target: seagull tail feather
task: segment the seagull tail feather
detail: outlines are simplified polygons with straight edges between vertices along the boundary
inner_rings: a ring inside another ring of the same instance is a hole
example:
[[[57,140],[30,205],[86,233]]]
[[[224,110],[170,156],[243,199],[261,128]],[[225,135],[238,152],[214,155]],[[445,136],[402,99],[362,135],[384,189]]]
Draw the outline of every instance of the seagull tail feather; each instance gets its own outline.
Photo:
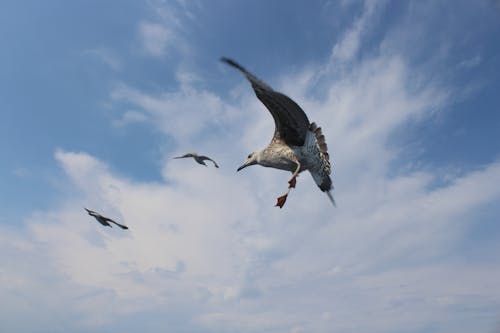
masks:
[[[325,192],[329,198],[332,203],[334,207],[337,207],[336,202],[333,196],[330,191],[325,191]]]

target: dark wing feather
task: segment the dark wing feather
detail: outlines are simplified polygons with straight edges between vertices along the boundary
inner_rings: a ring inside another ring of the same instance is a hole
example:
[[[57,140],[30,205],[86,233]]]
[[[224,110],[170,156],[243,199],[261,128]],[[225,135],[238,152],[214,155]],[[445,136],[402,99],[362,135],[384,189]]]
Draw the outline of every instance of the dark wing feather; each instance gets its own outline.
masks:
[[[105,217],[102,217],[107,221],[113,223],[123,229],[128,229],[128,227],[117,222],[109,218]]]
[[[128,228],[127,226],[114,222],[116,225],[125,230],[129,229]]]
[[[202,156],[206,159],[213,163],[216,168],[220,167],[216,164],[218,163],[216,162],[209,157],[207,156]]]
[[[208,160],[212,162],[216,168],[220,168],[219,167],[216,162],[212,159],[208,157],[203,155],[204,156],[200,156],[200,158],[202,158],[204,160]]]
[[[243,67],[231,59],[225,58],[221,58],[222,61],[236,68],[242,72],[250,82],[258,99],[264,104],[274,118],[276,129],[274,140],[276,140],[276,134],[279,133],[280,138],[290,145],[301,146],[304,144],[306,135],[310,124],[307,116],[300,106],[287,96],[279,92],[275,91],[265,83],[261,81]]]
[[[102,216],[98,215],[100,216],[94,216],[94,217],[100,224],[104,226],[108,226],[111,227],[111,226],[107,221],[107,219]]]

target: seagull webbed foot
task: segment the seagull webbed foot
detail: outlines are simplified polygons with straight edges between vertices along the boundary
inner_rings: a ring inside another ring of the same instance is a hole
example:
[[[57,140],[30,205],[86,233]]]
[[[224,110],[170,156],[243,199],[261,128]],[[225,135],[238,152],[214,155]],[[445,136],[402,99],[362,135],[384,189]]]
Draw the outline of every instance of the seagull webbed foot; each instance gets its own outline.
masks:
[[[296,176],[295,176],[291,178],[288,183],[289,183],[289,188],[292,189],[290,188],[295,188],[296,184]]]
[[[279,207],[281,209],[284,205],[286,201],[288,194],[288,193],[284,195],[278,198],[277,197],[277,202],[275,206]]]

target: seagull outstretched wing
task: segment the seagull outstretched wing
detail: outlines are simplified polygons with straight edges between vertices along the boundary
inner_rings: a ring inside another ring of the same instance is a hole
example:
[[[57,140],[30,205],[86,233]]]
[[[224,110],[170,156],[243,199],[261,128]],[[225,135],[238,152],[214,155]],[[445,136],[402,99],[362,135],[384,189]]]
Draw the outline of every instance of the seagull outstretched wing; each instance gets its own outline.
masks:
[[[273,140],[283,139],[288,145],[301,146],[304,144],[307,132],[310,125],[309,121],[305,113],[300,106],[287,96],[274,90],[240,65],[232,60],[224,57],[220,59],[227,64],[240,70],[250,82],[255,93],[258,98],[266,107],[274,118],[276,128]]]
[[[198,157],[203,160],[208,160],[212,162],[216,168],[219,168],[218,164],[212,159],[206,156],[203,155]]]
[[[105,217],[102,217],[107,221],[113,223],[123,229],[128,229],[128,227],[117,222],[109,218]]]

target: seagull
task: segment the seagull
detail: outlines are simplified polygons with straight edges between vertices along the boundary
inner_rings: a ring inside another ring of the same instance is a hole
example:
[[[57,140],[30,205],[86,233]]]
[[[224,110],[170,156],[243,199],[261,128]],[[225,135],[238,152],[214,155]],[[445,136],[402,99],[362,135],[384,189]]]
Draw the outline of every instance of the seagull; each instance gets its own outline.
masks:
[[[94,211],[84,208],[88,213],[90,215],[94,217],[98,222],[104,226],[107,226],[112,227],[110,223],[109,222],[116,224],[118,226],[123,229],[128,229],[128,227],[124,225],[120,224],[113,220],[109,218],[105,217],[98,213]]]
[[[207,166],[205,162],[203,161],[207,160],[211,161],[217,169],[219,167],[215,161],[208,157],[203,155],[197,155],[199,154],[192,152],[194,153],[188,153],[184,155],[176,157],[174,157],[174,159],[187,158],[193,157],[196,162],[205,166]]]
[[[310,123],[307,116],[298,104],[287,96],[274,90],[256,77],[239,64],[233,60],[223,57],[221,61],[241,71],[249,81],[258,99],[264,104],[271,114],[275,123],[275,130],[274,135],[270,143],[265,149],[249,154],[244,164],[237,169],[237,172],[249,166],[257,164],[262,166],[275,168],[292,172],[292,176],[288,183],[288,189],[286,193],[278,198],[276,206],[282,208],[285,203],[290,190],[296,186],[296,178],[300,172],[308,170],[321,191],[325,192],[334,206],[336,205],[333,196],[330,192],[333,188],[330,176],[331,168],[325,138],[320,127],[314,123]]]

